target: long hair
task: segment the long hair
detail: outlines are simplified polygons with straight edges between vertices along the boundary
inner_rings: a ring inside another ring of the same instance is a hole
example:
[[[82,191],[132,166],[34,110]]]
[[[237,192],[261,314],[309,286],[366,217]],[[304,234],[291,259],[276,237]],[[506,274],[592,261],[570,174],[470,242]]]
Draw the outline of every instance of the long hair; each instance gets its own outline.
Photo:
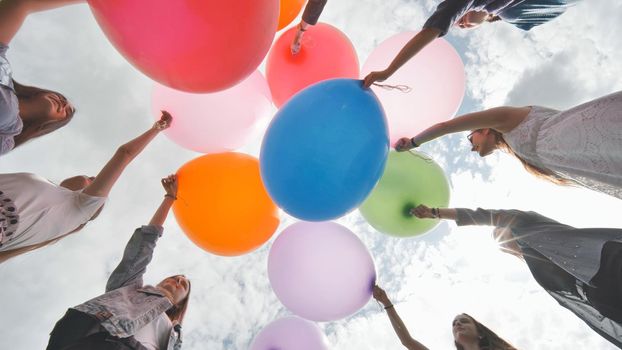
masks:
[[[476,326],[479,338],[479,348],[482,350],[517,350],[516,348],[504,340],[491,330],[479,322],[471,316],[465,313],[461,314],[466,316],[473,321]],[[457,350],[465,350],[462,346],[456,342],[454,342],[455,346]]]
[[[188,279],[188,292],[185,298],[178,303],[167,310],[166,313],[169,318],[172,322],[176,321],[180,324],[182,324],[188,305],[190,297],[191,287],[191,283]],[[168,277],[167,278],[177,277],[178,275]]]
[[[15,148],[35,138],[52,132],[68,124],[72,119],[75,113],[75,109],[72,109],[63,120],[51,120],[47,114],[38,115],[27,120],[23,120],[23,127],[22,132],[14,137]],[[65,96],[57,92],[30,86],[22,85],[13,80],[15,92],[18,100],[26,100],[37,96],[44,93],[50,93],[55,94],[66,100]]]
[[[516,153],[505,140],[503,137],[503,134],[498,131],[493,129],[489,129],[489,132],[493,134],[495,138],[495,144],[497,148],[513,156],[519,160],[527,171],[533,175],[539,178],[553,183],[558,185],[562,185],[566,186],[576,184],[571,180],[567,179],[560,176],[548,169],[542,168],[530,163],[518,155]],[[479,129],[475,131],[480,131],[484,129]]]

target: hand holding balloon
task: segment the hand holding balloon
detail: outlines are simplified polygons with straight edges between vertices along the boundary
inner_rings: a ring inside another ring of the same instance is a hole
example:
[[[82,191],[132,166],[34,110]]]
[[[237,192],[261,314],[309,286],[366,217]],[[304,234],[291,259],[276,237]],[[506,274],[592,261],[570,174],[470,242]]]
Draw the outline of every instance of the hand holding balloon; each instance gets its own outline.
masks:
[[[386,293],[382,288],[377,285],[373,286],[373,290],[372,294],[374,298],[384,306],[386,307],[391,305],[392,303],[389,299]]]
[[[412,138],[408,138],[404,137],[405,138],[401,138],[396,142],[394,147],[396,151],[400,152],[407,151],[418,146],[414,143]]]
[[[380,82],[384,81],[389,78],[392,74],[393,73],[386,71],[388,70],[384,70],[382,71],[374,71],[368,74],[364,79],[364,87],[369,88],[373,84],[378,81]]]
[[[430,208],[424,205],[420,205],[410,210],[410,214],[416,216],[416,217],[421,219],[428,218],[436,218],[438,214],[436,216],[433,212],[433,208]]]
[[[162,110],[161,112],[161,116],[159,120],[155,122],[152,128],[157,130],[160,131],[164,130],[170,127],[173,118],[169,112]]]

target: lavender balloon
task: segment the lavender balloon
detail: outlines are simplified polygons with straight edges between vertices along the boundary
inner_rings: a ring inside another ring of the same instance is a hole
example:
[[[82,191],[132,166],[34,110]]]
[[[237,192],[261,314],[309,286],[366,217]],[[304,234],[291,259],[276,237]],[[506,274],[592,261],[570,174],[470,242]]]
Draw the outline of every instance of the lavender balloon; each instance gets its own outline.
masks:
[[[330,222],[313,223],[309,222],[298,222],[286,228],[274,242],[270,250],[268,261],[268,273],[272,288],[282,304],[294,313],[304,318],[315,321],[330,321],[340,319],[353,314],[369,301],[376,276],[374,263],[370,254],[359,238],[346,228],[338,224]]]
[[[322,332],[315,323],[294,316],[290,316],[274,321],[265,327],[260,333],[256,335],[251,345],[250,350],[329,350],[325,338]]]

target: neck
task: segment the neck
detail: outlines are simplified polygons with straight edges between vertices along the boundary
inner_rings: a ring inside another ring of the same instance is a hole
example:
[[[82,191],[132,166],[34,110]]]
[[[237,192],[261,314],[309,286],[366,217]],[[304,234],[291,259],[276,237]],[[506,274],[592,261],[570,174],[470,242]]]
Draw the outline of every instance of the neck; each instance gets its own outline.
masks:
[[[463,347],[464,350],[480,350],[479,344],[478,340],[474,340],[471,342],[462,342],[458,343]]]

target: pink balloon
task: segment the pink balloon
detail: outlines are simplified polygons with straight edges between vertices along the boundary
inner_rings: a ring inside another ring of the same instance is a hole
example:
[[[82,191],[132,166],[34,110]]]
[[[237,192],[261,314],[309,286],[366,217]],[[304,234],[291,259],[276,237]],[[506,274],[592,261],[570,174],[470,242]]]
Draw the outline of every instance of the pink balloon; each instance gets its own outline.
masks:
[[[209,94],[197,94],[182,92],[159,84],[155,84],[152,96],[152,108],[155,119],[159,119],[162,109],[170,112],[174,118],[171,127],[164,132],[170,139],[184,148],[203,153],[216,153],[238,149],[245,144],[254,128],[256,121],[262,118],[269,117],[273,109],[268,85],[260,72],[256,71],[239,84],[227,90]]]
[[[268,260],[268,274],[271,285],[277,297],[292,312],[304,318],[315,321],[332,321],[351,315],[365,305],[370,299],[376,276],[374,263],[370,254],[360,239],[344,226],[331,222],[312,223],[308,222],[297,222],[284,230],[274,242],[270,250]]]
[[[279,0],[242,0],[228,1],[218,0],[182,1],[160,0],[88,0],[94,16],[107,37],[126,59],[147,76],[163,84],[180,90],[192,92],[214,92],[233,86],[253,72],[262,61],[269,49],[276,31],[279,13]]]
[[[256,335],[249,350],[328,350],[326,340],[322,332],[315,323],[294,316],[290,316],[273,321],[262,329],[260,333]]]
[[[372,90],[376,93],[384,108],[389,122],[390,139],[392,144],[401,137],[411,137],[436,123],[451,119],[459,109],[464,95],[465,87],[465,77],[464,66],[457,52],[446,40],[439,38],[432,42],[402,67],[392,76],[380,84],[397,85],[406,85],[412,88],[411,92],[405,93],[395,90],[388,90],[372,85]],[[412,32],[404,32],[391,37],[381,43],[368,58],[362,69],[362,75],[366,76],[369,72],[385,69],[402,48],[416,33]]]
[[[268,56],[266,71],[267,80],[271,90],[275,105],[280,107],[295,94],[308,86],[320,81],[335,78],[348,78],[357,79],[359,75],[359,65],[356,52],[352,44],[345,34],[333,26],[321,22],[306,31],[302,39],[300,51],[295,55],[291,54],[290,46],[296,31],[296,27],[291,28],[282,34],[273,46]]]

